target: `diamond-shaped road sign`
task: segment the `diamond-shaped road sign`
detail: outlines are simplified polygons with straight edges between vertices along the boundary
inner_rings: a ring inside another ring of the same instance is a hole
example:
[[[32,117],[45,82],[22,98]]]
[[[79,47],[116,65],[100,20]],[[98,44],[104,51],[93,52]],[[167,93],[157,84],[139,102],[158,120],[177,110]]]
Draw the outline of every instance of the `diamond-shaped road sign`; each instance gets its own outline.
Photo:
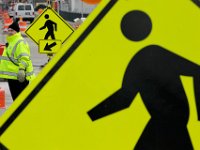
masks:
[[[38,52],[47,53],[54,53],[58,51],[59,47],[57,45],[57,48],[53,47],[54,51],[48,52],[50,51],[45,51],[45,49],[41,50],[43,47],[40,45],[39,44],[41,40],[47,44],[48,45],[50,44],[48,40],[56,40],[60,40],[62,44],[69,38],[74,31],[74,30],[70,25],[70,24],[65,21],[57,12],[50,7],[47,7],[43,12],[41,15],[39,15],[37,19],[29,26],[25,32],[39,47],[40,51]],[[57,41],[53,41],[55,42]]]
[[[23,150],[45,149],[50,150],[114,150],[145,150],[149,149],[156,150],[200,150],[200,87],[200,58],[199,42],[200,32],[200,9],[193,1],[185,0],[102,0],[80,28],[68,40],[57,54],[42,71],[38,76],[23,92],[3,115],[0,120],[0,141],[2,149]]]

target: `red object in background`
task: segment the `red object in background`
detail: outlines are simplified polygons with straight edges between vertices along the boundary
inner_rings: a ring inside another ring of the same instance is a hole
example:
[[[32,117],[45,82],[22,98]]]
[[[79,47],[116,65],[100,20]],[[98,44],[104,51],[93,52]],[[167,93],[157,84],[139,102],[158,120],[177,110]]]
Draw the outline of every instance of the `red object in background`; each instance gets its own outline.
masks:
[[[81,0],[84,2],[90,4],[97,4],[102,0]]]
[[[5,45],[0,44],[0,56],[2,56],[5,46]]]
[[[0,87],[0,108],[5,108],[5,90]]]

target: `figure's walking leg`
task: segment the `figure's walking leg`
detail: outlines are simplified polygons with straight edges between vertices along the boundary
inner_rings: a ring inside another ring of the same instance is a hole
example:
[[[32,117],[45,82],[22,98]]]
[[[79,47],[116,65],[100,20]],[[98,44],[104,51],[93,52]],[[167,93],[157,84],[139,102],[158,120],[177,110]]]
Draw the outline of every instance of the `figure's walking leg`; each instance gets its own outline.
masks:
[[[50,36],[49,32],[47,32],[44,38],[44,39],[48,39],[49,35]]]
[[[53,33],[51,33],[51,38],[54,39],[55,39],[55,37]]]

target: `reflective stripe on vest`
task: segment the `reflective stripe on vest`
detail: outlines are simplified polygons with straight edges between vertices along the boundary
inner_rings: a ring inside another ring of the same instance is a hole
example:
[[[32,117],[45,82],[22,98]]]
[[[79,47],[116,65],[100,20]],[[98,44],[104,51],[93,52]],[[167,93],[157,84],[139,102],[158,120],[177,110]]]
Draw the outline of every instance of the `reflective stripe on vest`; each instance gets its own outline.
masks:
[[[9,61],[10,59],[8,57],[4,56],[0,56],[0,60],[5,60]]]
[[[16,49],[19,43],[23,41],[24,43],[24,40],[22,39],[18,41],[17,42],[13,48],[11,54],[11,55],[10,57],[7,52],[7,55],[14,64],[18,66],[18,59],[23,56],[28,56],[28,55],[24,53],[23,55],[23,53],[18,56],[16,60],[14,57],[14,55],[16,51]]]
[[[4,71],[0,71],[0,74],[12,76],[17,77],[17,73],[10,72]]]
[[[0,74],[9,75],[9,76],[13,76],[17,77],[17,73],[10,72],[6,71],[0,71]],[[35,73],[33,71],[31,72],[26,73],[26,77],[29,76],[33,75]]]

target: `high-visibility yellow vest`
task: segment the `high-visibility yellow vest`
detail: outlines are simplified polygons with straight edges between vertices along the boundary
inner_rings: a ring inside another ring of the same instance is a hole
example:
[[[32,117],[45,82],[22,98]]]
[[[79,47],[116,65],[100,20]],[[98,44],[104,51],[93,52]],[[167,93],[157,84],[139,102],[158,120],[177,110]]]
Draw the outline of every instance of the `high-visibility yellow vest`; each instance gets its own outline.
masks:
[[[0,78],[13,79],[17,80],[17,74],[19,70],[20,69],[24,69],[26,74],[26,80],[30,80],[29,81],[35,78],[35,76],[31,59],[30,58],[30,49],[28,43],[24,41],[23,37],[22,37],[20,32],[6,38],[9,44],[4,51],[2,55],[1,57],[0,55]]]

